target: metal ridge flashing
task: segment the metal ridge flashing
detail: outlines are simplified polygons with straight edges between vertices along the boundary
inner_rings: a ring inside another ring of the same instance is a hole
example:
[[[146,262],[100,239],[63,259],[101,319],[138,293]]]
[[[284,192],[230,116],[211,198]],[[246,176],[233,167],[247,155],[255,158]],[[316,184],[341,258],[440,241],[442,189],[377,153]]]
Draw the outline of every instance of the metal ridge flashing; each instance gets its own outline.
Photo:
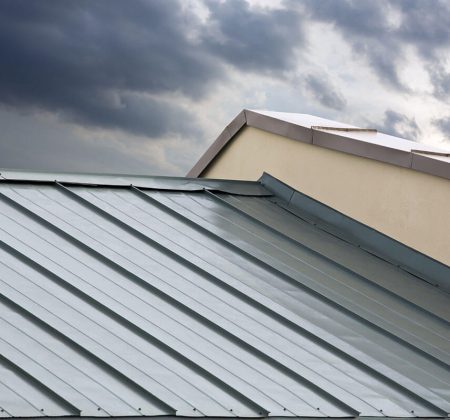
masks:
[[[53,183],[58,182],[62,184],[69,185],[101,186],[118,187],[128,187],[132,185],[139,188],[146,189],[168,190],[179,191],[201,191],[205,190],[225,192],[231,194],[253,196],[267,196],[272,194],[258,182],[254,181],[223,180],[176,177],[105,174],[41,172],[37,171],[20,171],[16,170],[0,169],[0,182]]]
[[[450,179],[449,175],[450,167],[450,155],[440,154],[436,154],[425,152],[412,151],[412,159],[411,168],[420,171],[427,173],[445,178]]]
[[[244,109],[237,115],[212,144],[188,173],[187,177],[199,177],[224,148],[243,127],[247,126],[256,128],[295,140],[358,156],[367,158],[445,178],[450,180],[450,159],[437,159],[441,156],[448,156],[447,152],[429,146],[423,145],[420,156],[413,146],[414,142],[380,133],[374,129],[360,128],[305,114],[282,113]]]
[[[300,217],[314,224],[323,230],[343,240],[361,248],[443,290],[450,294],[450,267],[354,219],[301,192],[295,190],[286,184],[267,173],[263,173],[259,181],[267,189],[272,192],[274,196],[281,200],[278,204]]]

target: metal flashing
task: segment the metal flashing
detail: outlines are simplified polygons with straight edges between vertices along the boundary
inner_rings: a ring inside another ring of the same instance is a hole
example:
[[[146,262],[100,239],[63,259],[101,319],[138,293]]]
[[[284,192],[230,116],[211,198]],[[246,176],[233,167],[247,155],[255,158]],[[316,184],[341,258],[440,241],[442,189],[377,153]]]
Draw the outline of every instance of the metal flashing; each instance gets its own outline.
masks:
[[[344,127],[324,126],[311,126],[311,129],[322,130],[340,131],[349,132],[362,132],[377,133],[378,131],[377,129],[367,128],[348,127]]]
[[[346,241],[364,249],[391,263],[404,269],[413,274],[450,293],[450,267],[403,244],[374,229],[355,220],[307,195],[293,189],[279,180],[264,172],[260,180],[261,184],[286,203],[278,203],[303,218],[310,221],[322,229]]]
[[[359,140],[340,135],[342,133],[317,130],[313,130],[312,139],[312,144],[326,148],[354,155],[372,159],[407,168],[411,167],[412,154],[407,151],[368,142],[363,142]]]
[[[432,154],[427,152],[423,152],[413,151],[412,156],[412,161],[411,168],[433,175],[440,176],[444,178],[449,178],[450,155],[446,154]]]
[[[245,110],[245,114],[247,119],[247,124],[248,126],[257,128],[276,134],[290,138],[299,141],[307,143],[312,143],[312,130],[309,128],[271,116],[265,115],[253,110]]]
[[[199,191],[206,190],[226,192],[231,194],[254,195],[266,195],[269,193],[257,183],[250,181],[235,181],[216,179],[204,179],[180,177],[147,176],[115,174],[59,173],[0,169],[0,183],[4,181],[27,182],[58,182],[70,185],[83,185],[125,187],[132,185],[141,188],[174,191]]]
[[[137,417],[156,420],[185,418],[306,419],[387,419],[447,418],[450,411],[449,386],[449,293],[432,285],[437,271],[434,262],[388,240],[296,191],[265,173],[260,182],[196,182],[174,178],[4,172],[0,187],[0,418],[76,418],[88,420],[101,417],[128,420]],[[409,251],[409,259],[420,262],[421,278],[398,266]],[[371,244],[382,246],[393,258],[376,257]],[[364,234],[368,238],[362,245],[354,243]]]
[[[192,177],[200,177],[201,175],[221,151],[234,137],[239,130],[246,126],[253,127],[295,140],[358,156],[376,160],[445,178],[450,180],[450,159],[437,159],[449,153],[431,146],[421,145],[422,153],[427,154],[427,158],[414,157],[417,153],[417,143],[396,137],[383,134],[374,129],[360,128],[310,115],[251,110],[245,109],[228,125],[189,172],[187,176]],[[231,131],[229,127],[235,127]]]
[[[245,126],[246,122],[246,117],[245,110],[243,110],[225,127],[213,144],[209,147],[205,153],[188,173],[186,177],[197,178],[199,173],[201,173],[215,156],[219,154],[222,149],[238,132],[241,128]]]

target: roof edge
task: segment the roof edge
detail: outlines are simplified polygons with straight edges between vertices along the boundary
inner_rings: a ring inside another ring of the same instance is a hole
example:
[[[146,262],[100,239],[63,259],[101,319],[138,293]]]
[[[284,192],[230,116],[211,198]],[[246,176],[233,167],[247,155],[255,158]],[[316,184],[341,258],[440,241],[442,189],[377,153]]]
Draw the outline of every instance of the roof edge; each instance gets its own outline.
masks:
[[[197,162],[191,170],[185,176],[197,179],[206,168],[220,152],[225,145],[234,137],[241,128],[247,124],[246,111],[248,111],[244,109],[228,124]]]
[[[336,236],[345,241],[351,243],[400,268],[445,291],[450,294],[450,267],[352,218],[307,195],[296,190],[267,173],[263,173],[259,181],[281,201],[277,203],[298,216],[317,225],[321,229]]]
[[[357,156],[363,157],[406,168],[450,180],[450,161],[439,160],[434,158],[434,153],[425,151],[420,156],[416,150],[404,150],[395,147],[395,143],[391,147],[341,135],[331,131],[329,127],[319,127],[315,125],[302,125],[256,111],[244,109],[230,122],[187,174],[188,177],[196,178],[200,176],[225,147],[244,126],[253,127],[298,141]],[[355,127],[345,131],[372,131]],[[343,130],[335,126],[334,131]],[[441,155],[449,156],[450,154],[442,153]]]
[[[268,196],[273,194],[256,181],[248,181],[176,177],[111,174],[73,173],[55,172],[25,171],[0,169],[0,182],[35,183],[53,183],[58,182],[62,184],[69,185],[99,186],[120,187],[128,187],[132,185],[139,188],[178,191],[201,191],[206,190],[223,192],[231,194],[251,196]]]

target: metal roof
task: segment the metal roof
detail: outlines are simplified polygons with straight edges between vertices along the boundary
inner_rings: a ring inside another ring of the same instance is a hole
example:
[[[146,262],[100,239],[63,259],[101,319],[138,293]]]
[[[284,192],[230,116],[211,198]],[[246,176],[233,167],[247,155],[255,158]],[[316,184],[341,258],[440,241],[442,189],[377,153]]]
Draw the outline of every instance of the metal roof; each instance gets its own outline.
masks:
[[[413,275],[407,266],[396,263],[409,249],[383,242],[393,253],[391,260],[367,251],[371,243],[359,244],[360,234],[348,219],[345,223],[316,202],[313,219],[310,202],[268,175],[256,183],[187,180],[182,178],[120,177],[22,173],[1,171],[0,190],[0,417],[80,416],[257,417],[445,417],[450,410],[449,383],[449,296],[444,287],[434,285],[435,272],[450,276],[450,268],[423,256],[421,276]],[[410,250],[410,259],[422,255]]]
[[[189,172],[186,176],[193,177],[198,177],[214,159],[228,142],[245,126],[254,127],[298,141],[312,144],[318,146],[372,159],[450,179],[450,151],[381,133],[373,129],[363,129],[350,125],[306,114],[288,113],[245,109],[234,118]]]

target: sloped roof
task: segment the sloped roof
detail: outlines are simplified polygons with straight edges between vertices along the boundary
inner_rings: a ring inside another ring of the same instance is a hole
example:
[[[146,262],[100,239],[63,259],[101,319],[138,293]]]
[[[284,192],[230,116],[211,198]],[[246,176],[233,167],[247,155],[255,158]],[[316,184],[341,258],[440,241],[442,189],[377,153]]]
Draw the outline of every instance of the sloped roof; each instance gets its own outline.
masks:
[[[376,256],[376,233],[293,190],[267,175],[257,183],[166,178],[1,172],[0,192],[0,417],[80,416],[293,417],[445,417],[450,410],[448,365],[449,359],[449,296],[445,289],[450,269],[385,237],[380,246],[393,252]],[[406,262],[419,259],[419,276]],[[358,243],[363,235],[368,236],[366,243]]]
[[[234,118],[189,172],[186,176],[193,177],[198,177],[214,159],[228,142],[236,135],[241,128],[248,126],[257,128],[295,140],[359,156],[368,158],[450,179],[450,151],[381,133],[373,129],[366,129],[306,114],[288,113],[245,109]]]

